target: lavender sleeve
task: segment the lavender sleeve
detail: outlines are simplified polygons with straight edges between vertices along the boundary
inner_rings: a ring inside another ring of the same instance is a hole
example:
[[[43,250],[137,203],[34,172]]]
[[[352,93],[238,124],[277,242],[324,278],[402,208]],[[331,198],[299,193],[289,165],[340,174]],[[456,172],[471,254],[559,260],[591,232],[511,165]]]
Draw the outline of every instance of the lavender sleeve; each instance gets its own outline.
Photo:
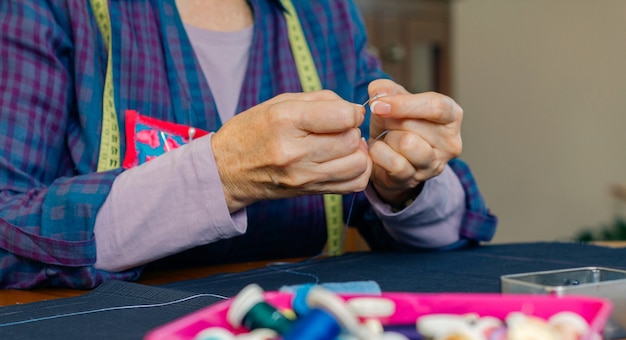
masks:
[[[96,268],[111,271],[119,271],[141,265],[187,249],[245,233],[247,226],[247,218],[245,208],[231,215],[226,204],[222,186],[214,159],[211,144],[211,134],[154,159],[140,166],[127,170],[117,177],[104,204],[98,213],[94,230],[97,250]]]
[[[422,191],[415,201],[400,212],[394,213],[389,205],[382,202],[371,186],[366,189],[365,193],[378,217],[381,219],[386,230],[397,242],[411,246],[426,248],[435,248],[447,246],[459,240],[462,221],[465,211],[465,194],[460,181],[450,167],[446,166],[443,172],[438,176],[431,179],[426,182]]]

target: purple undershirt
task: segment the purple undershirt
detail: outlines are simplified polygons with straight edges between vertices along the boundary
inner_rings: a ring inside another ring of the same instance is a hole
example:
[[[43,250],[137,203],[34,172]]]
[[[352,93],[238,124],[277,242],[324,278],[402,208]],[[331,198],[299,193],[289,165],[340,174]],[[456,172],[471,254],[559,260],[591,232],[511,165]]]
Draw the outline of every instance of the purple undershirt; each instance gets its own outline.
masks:
[[[247,217],[245,208],[233,214],[229,213],[213,154],[210,135],[194,141],[140,166],[127,170],[117,177],[104,204],[98,213],[94,230],[97,249],[96,268],[112,271],[119,271],[141,265],[181,251],[245,233],[247,226]],[[370,186],[365,193],[390,235],[403,244],[432,248],[445,246],[457,242],[464,210],[464,192],[459,180],[450,168],[446,167],[442,174],[427,181],[420,195],[408,208],[396,213],[392,212],[390,206],[380,201]],[[221,120],[225,122],[234,116],[246,68],[253,31],[252,26],[238,32],[214,32],[191,26],[185,25],[187,33],[213,93]],[[164,175],[171,180],[161,181]]]

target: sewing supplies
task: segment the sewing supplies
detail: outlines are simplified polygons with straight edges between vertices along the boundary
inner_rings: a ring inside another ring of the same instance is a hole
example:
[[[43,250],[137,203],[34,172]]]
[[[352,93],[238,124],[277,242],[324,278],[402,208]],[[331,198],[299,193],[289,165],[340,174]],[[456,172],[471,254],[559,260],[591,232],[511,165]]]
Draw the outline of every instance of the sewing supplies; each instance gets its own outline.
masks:
[[[218,327],[211,327],[203,330],[194,337],[195,340],[231,340],[235,338],[234,334],[226,329]]]
[[[285,9],[285,20],[287,28],[288,37],[303,92],[315,91],[323,89],[320,78],[305,36],[294,6],[291,0],[281,0],[281,3]],[[342,196],[338,194],[325,194],[323,197],[325,209],[325,213],[327,225],[327,240],[326,247],[328,255],[334,256],[342,253],[343,208],[342,201]]]
[[[135,309],[151,308],[155,308],[173,305],[185,302],[191,300],[203,297],[209,297],[218,298],[226,300],[228,297],[216,294],[205,293],[207,294],[198,294],[168,302],[151,304],[129,305],[88,310],[64,314],[53,315],[45,317],[35,318],[20,321],[5,323],[0,323],[0,328],[20,325],[69,317],[116,311]]]
[[[273,330],[280,334],[286,333],[292,325],[293,321],[284,316],[281,312],[263,300],[263,291],[257,284],[250,284],[243,289],[235,298],[231,307],[228,312],[227,317],[230,324],[234,327],[244,327],[249,330],[264,329],[264,328]]]
[[[235,335],[231,332],[223,328],[217,327],[212,327],[204,330],[197,334],[194,338],[194,340],[268,340],[277,339],[278,335],[275,331],[267,329],[258,329],[254,330],[249,333]]]
[[[281,336],[283,340],[313,340],[334,339],[340,335],[341,331],[341,326],[332,314],[323,309],[317,308],[313,309],[303,317],[297,320],[293,328]]]
[[[114,169],[120,166],[120,137],[114,98],[113,69],[112,39],[110,17],[107,0],[90,0],[90,4],[94,13],[95,18],[103,39],[107,47],[108,54],[103,95],[102,112],[102,124],[101,141],[97,167],[98,172]]]
[[[385,331],[381,321],[388,319],[395,313],[395,303],[387,298],[371,296],[355,297],[346,301],[328,290],[319,286],[304,286],[296,290],[292,300],[293,308],[299,318],[283,330],[278,332],[283,340],[301,339],[306,340],[336,339],[343,330],[346,338],[358,340],[385,339],[397,338],[408,339],[402,334]],[[545,320],[519,312],[511,312],[504,321],[488,316],[480,317],[477,313],[455,314],[446,313],[425,315],[417,319],[416,328],[423,337],[435,340],[463,339],[467,340],[500,339],[559,339],[578,340],[589,331],[589,325],[580,315],[569,312],[560,312]],[[251,303],[258,305],[262,299],[262,289],[253,283],[245,288],[236,298],[229,311],[229,315],[235,310],[239,313],[242,305]],[[230,323],[237,327],[243,325],[237,319]],[[254,318],[267,319],[264,315],[258,315]],[[259,327],[247,327],[254,330]],[[272,323],[268,328],[275,328]]]
[[[612,315],[606,327],[605,334],[606,338],[626,339],[626,271],[621,269],[590,266],[583,267],[512,274],[500,276],[500,286],[503,293],[528,293],[560,296],[573,295],[581,295],[601,297],[610,300],[614,307]]]
[[[257,284],[249,284],[234,299],[227,313],[228,322],[236,329],[242,327],[251,330],[266,328],[276,331],[283,340],[317,340],[334,339],[343,332],[356,340],[369,340],[378,339],[384,332],[381,325],[377,328],[369,327],[359,321],[358,315],[352,312],[351,307],[342,299],[332,292],[320,286],[304,286],[297,290],[293,300],[293,309],[297,317],[295,321],[290,320],[263,300],[263,291]],[[365,300],[369,308],[376,308],[377,303],[382,302],[383,309],[389,310],[388,304],[394,302],[381,300]],[[360,303],[356,302],[355,306],[363,305],[363,299]]]
[[[378,295],[383,294],[379,284],[373,280],[363,280],[361,281],[331,282],[318,283],[319,285],[337,294],[357,294]],[[314,284],[307,284],[284,285],[279,288],[279,291],[285,293],[294,293],[305,286],[309,286],[309,289]]]
[[[392,316],[395,312],[395,303],[391,300],[379,297],[356,297],[348,301],[347,304],[352,313],[361,318],[370,319],[386,319]]]
[[[611,315],[612,305],[609,301],[601,298],[576,296],[562,297],[517,294],[405,293],[384,292],[379,295],[355,294],[337,294],[319,285],[301,286],[290,292],[266,292],[258,285],[252,284],[245,287],[232,299],[216,304],[160,327],[148,333],[145,340],[185,339],[210,340],[290,340],[294,339],[315,340],[439,340],[553,340],[598,340]],[[276,327],[277,314],[287,310],[292,315],[282,327]],[[250,313],[251,307],[264,303],[272,307],[258,309],[257,313]],[[230,334],[210,329],[216,327],[222,328]]]
[[[355,298],[348,301],[348,308],[358,317],[374,317],[374,312],[378,316],[388,316],[389,309],[393,309],[393,302],[382,299],[375,299],[375,296],[382,294],[380,287],[375,281],[351,281],[343,283],[339,282],[334,282],[318,284],[306,284],[294,286],[285,286],[281,287],[280,292],[288,292],[293,294],[291,302],[291,309],[288,309],[293,312],[296,317],[306,315],[310,310],[309,304],[307,298],[310,291],[314,286],[319,286],[327,290],[336,294],[344,293],[347,294],[359,294],[368,295],[361,298]],[[376,303],[373,301],[383,301],[383,303]],[[376,309],[376,312],[371,311],[367,309]]]
[[[349,309],[345,301],[335,294],[320,286],[314,286],[309,291],[306,298],[307,303],[310,308],[324,310],[330,313],[347,333],[360,340],[366,340],[373,339],[376,337],[367,328],[362,326],[356,316]]]
[[[566,311],[559,312],[546,319],[520,312],[515,311],[510,313],[502,320],[487,316],[482,317],[477,314],[431,314],[420,317],[417,321],[417,328],[420,334],[429,339],[438,340],[450,340],[454,339],[463,340],[528,340],[532,339],[543,340],[579,340],[589,333],[589,324],[578,314]]]

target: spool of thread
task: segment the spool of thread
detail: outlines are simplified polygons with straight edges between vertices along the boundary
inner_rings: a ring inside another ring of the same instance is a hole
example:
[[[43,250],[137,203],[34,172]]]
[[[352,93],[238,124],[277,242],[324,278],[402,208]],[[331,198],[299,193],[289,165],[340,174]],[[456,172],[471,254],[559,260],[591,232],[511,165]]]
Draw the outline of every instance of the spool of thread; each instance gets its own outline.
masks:
[[[310,289],[306,299],[310,308],[318,308],[327,311],[339,324],[342,329],[356,339],[363,340],[375,339],[375,335],[368,329],[360,324],[356,316],[349,309],[345,301],[337,295],[322,287],[318,286],[315,286]]]
[[[302,285],[296,289],[293,295],[292,300],[292,307],[294,311],[298,317],[302,317],[309,313],[311,309],[308,304],[307,300],[307,296],[309,292],[313,285]]]
[[[341,326],[334,316],[322,309],[316,308],[310,310],[305,316],[298,319],[287,332],[283,334],[282,340],[323,340],[336,339],[341,332]]]
[[[256,304],[245,314],[242,321],[242,325],[246,328],[252,330],[264,328],[273,330],[280,334],[284,334],[291,328],[293,321],[285,317],[281,312],[271,305],[264,301]]]
[[[242,321],[244,317],[253,306],[260,302],[264,301],[263,293],[263,289],[259,286],[255,284],[250,284],[242,289],[233,300],[233,301],[228,310],[227,315],[227,319],[231,326],[238,328],[242,326]]]
[[[264,328],[273,330],[280,334],[284,333],[290,328],[293,321],[287,318],[276,308],[265,302],[262,288],[255,284],[250,284],[240,291],[233,301],[227,313],[227,319],[234,328],[244,327],[249,330]]]
[[[217,327],[212,327],[204,330],[198,333],[194,338],[194,340],[232,340],[236,337],[229,331],[223,328]]]

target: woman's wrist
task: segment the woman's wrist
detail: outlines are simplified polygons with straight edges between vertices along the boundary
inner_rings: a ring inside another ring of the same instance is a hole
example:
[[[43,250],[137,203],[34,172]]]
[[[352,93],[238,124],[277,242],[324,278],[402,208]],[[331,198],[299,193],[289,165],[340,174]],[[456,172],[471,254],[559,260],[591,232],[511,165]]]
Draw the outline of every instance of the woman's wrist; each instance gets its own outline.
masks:
[[[373,185],[374,190],[381,201],[389,205],[393,212],[398,212],[404,209],[414,202],[423,190],[426,181],[420,182],[417,186],[406,191],[399,193],[393,195],[389,194],[383,196],[380,191],[376,187],[376,185]]]

